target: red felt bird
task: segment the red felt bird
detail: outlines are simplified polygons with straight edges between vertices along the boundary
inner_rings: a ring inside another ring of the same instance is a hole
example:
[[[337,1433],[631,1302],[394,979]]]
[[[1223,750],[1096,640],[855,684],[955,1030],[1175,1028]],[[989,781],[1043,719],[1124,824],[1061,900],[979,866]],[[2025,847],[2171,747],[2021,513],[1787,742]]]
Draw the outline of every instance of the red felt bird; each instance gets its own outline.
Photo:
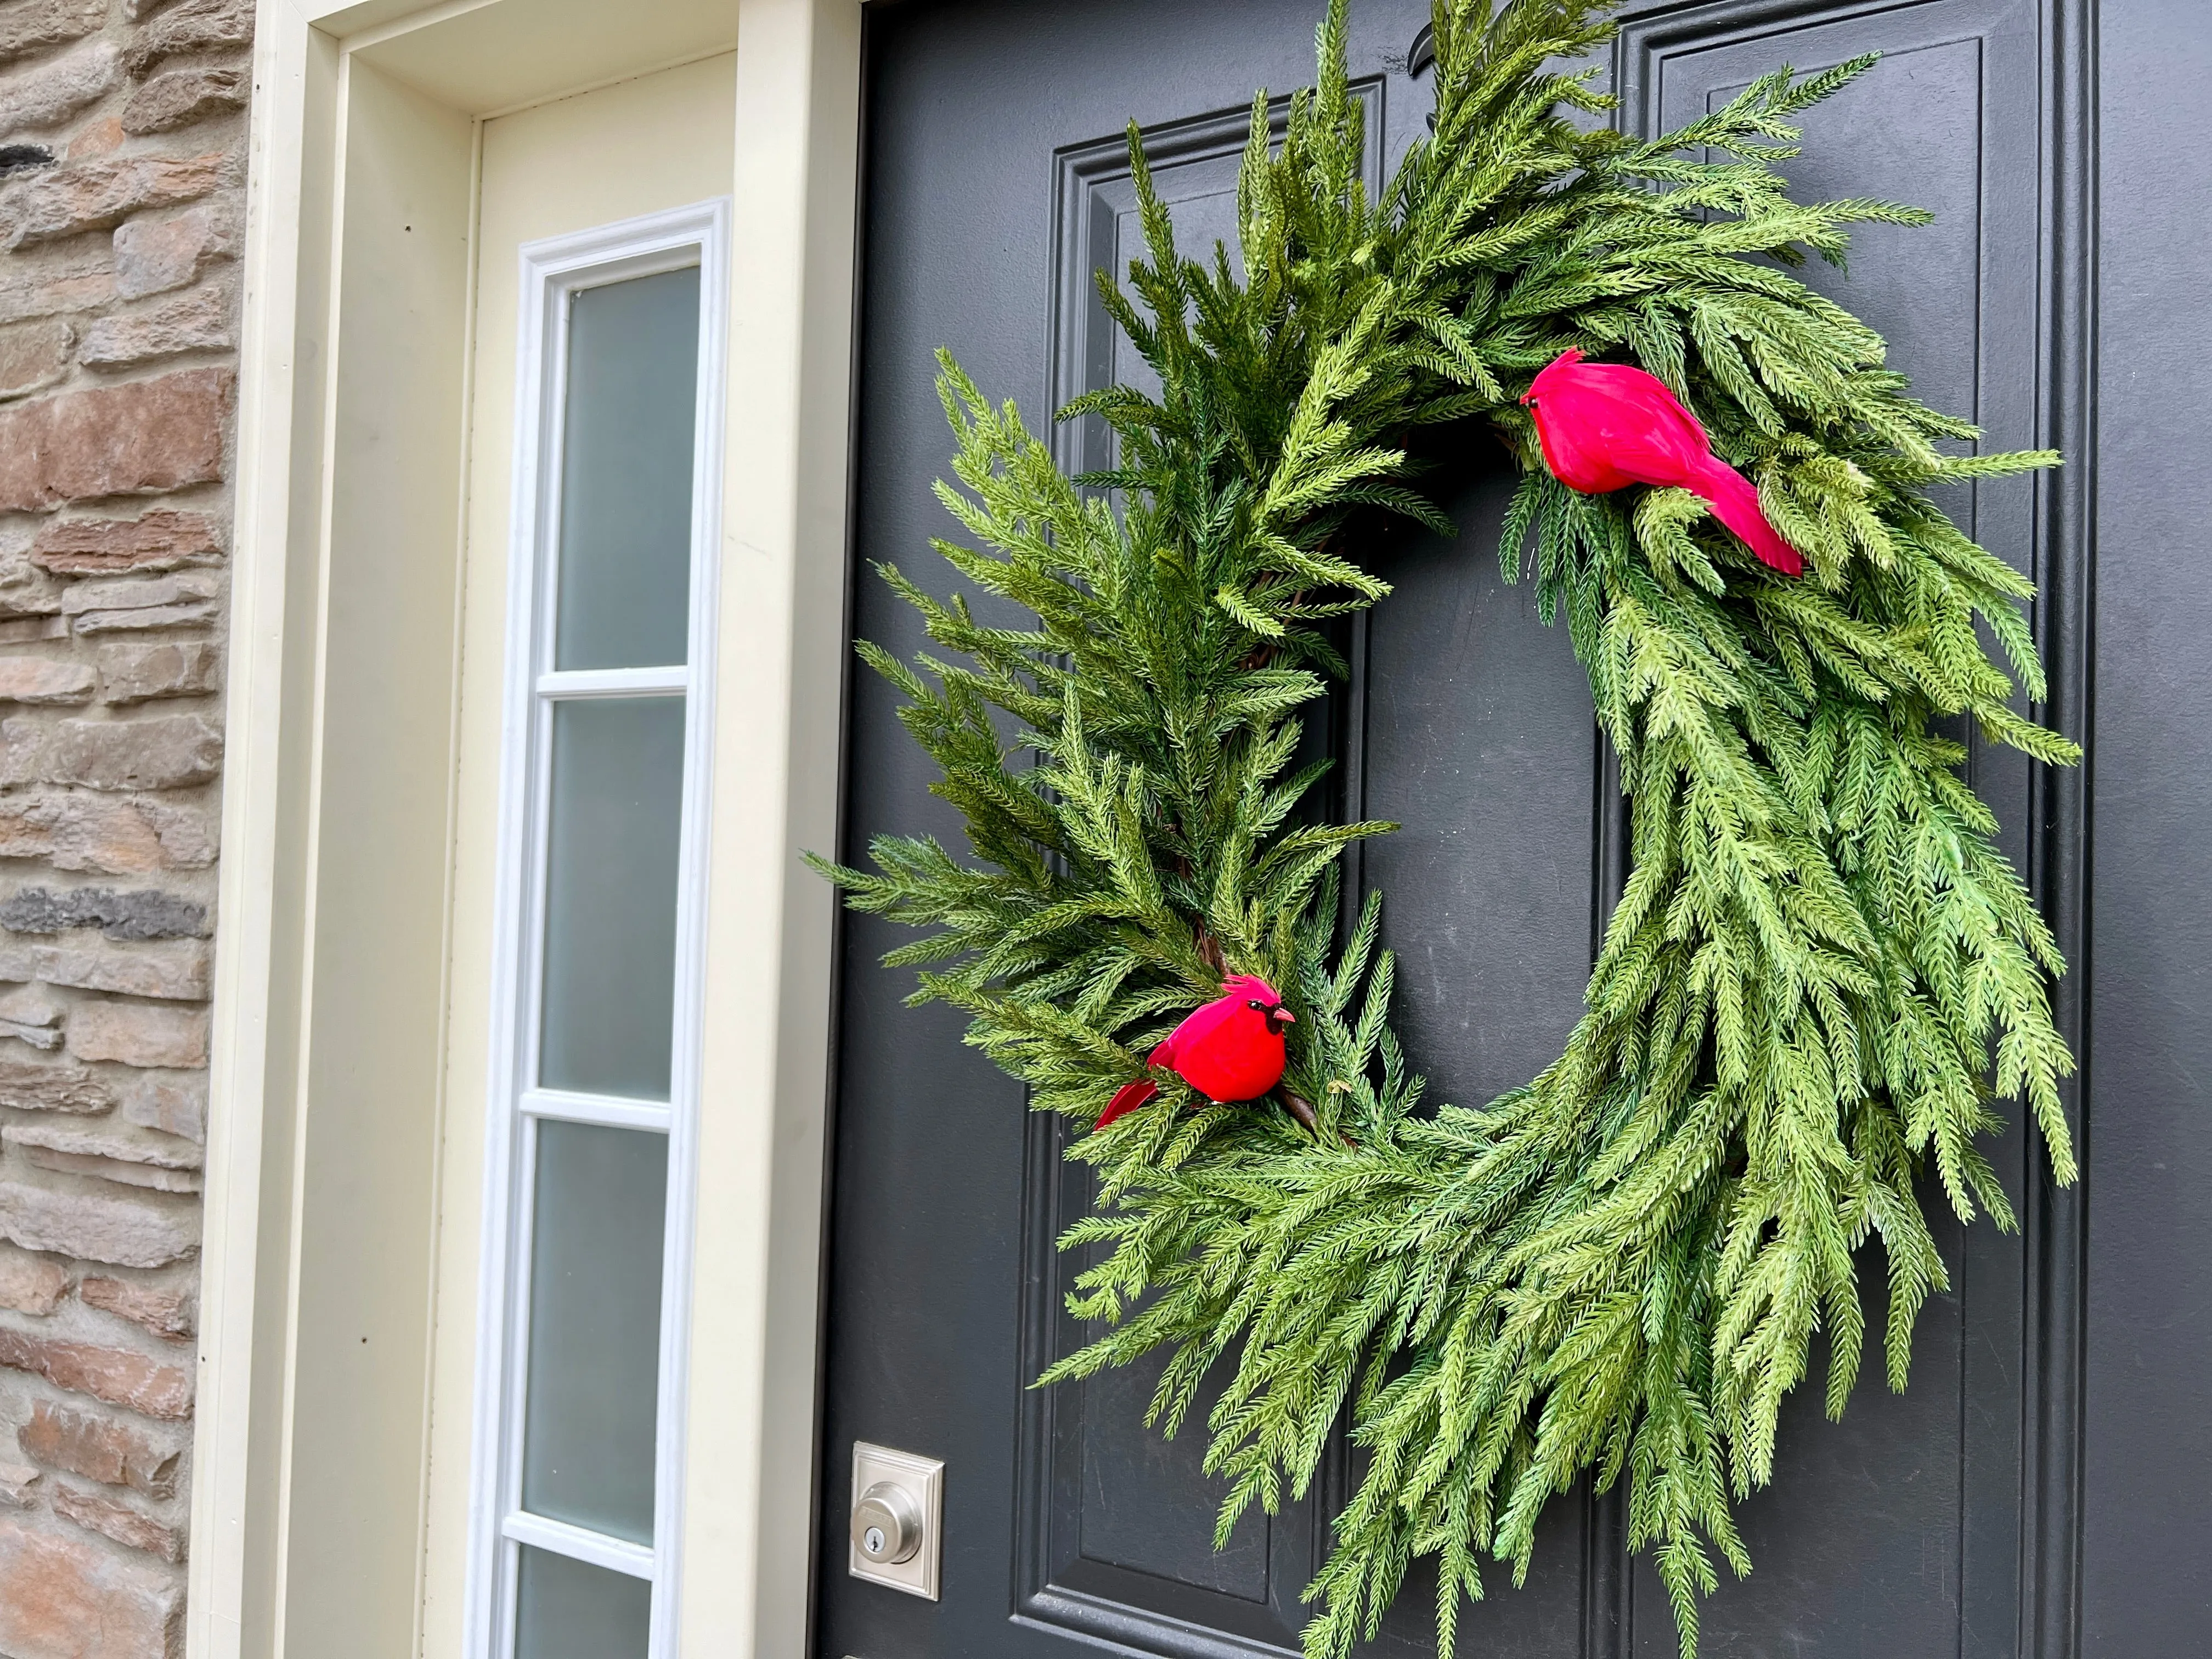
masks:
[[[1224,979],[1223,995],[1192,1012],[1150,1054],[1149,1065],[1170,1068],[1204,1097],[1217,1103],[1244,1102],[1263,1096],[1280,1081],[1287,1064],[1283,1029],[1296,1021],[1269,983],[1254,976],[1238,975]],[[1149,1076],[1132,1082],[1119,1089],[1096,1122],[1102,1129],[1158,1095],[1159,1090]]]
[[[1571,488],[1586,494],[1607,493],[1633,483],[1683,488],[1711,502],[1717,516],[1765,563],[1793,577],[1802,574],[1802,556],[1767,522],[1753,484],[1712,453],[1708,434],[1695,416],[1658,378],[1632,366],[1583,362],[1582,351],[1570,348],[1541,371],[1520,401],[1532,411],[1546,462],[1554,476]]]

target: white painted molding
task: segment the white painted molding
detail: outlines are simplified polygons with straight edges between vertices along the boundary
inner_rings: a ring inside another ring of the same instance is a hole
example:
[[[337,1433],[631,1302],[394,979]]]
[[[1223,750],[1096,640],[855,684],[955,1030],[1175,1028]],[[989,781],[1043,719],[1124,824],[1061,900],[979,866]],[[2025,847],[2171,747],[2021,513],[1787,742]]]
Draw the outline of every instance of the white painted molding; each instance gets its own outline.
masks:
[[[712,888],[699,1181],[715,1199],[697,1218],[687,1560],[714,1564],[715,1593],[686,1598],[683,1653],[781,1659],[805,1653],[812,1569],[818,1338],[835,896],[799,857],[836,843],[842,697],[851,661],[845,621],[862,9],[858,0],[739,0],[737,66],[731,377],[727,498]]]
[[[247,1582],[254,1559],[273,1549],[272,1424],[254,1419],[270,1412],[281,1364],[262,1323],[273,1313],[264,1289],[276,1289],[289,1266],[291,1241],[282,1226],[283,1194],[264,1190],[274,1112],[289,1109],[290,1024],[271,1000],[282,933],[295,953],[297,918],[280,914],[280,893],[297,894],[285,881],[279,817],[303,781],[285,775],[287,647],[299,652],[287,623],[296,444],[314,441],[298,428],[301,397],[313,404],[321,364],[298,362],[303,312],[313,314],[329,277],[320,251],[303,232],[314,208],[307,160],[309,127],[328,123],[334,58],[290,0],[259,0],[254,28],[228,636],[226,652],[225,757],[216,909],[222,927],[212,989],[210,1093],[185,1622],[187,1659],[237,1659],[246,1650]]]

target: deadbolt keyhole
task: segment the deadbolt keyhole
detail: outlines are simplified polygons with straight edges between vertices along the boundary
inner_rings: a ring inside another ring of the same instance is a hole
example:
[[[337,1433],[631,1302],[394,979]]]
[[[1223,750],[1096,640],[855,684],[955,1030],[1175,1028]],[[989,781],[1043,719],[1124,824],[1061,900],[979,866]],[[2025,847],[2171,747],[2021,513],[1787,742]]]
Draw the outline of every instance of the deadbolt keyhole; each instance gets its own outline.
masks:
[[[910,1559],[921,1547],[922,1538],[922,1514],[919,1502],[905,1487],[890,1481],[878,1481],[866,1489],[854,1504],[851,1529],[854,1543],[866,1560],[880,1565],[897,1565]]]

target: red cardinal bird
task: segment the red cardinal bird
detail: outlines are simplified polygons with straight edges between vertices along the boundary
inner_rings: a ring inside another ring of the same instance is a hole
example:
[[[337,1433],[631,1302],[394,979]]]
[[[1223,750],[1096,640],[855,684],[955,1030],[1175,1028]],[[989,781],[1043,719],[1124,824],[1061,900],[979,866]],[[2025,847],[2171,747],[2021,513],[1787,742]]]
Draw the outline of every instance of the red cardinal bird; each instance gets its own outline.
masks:
[[[1712,452],[1705,429],[1661,380],[1633,366],[1583,362],[1582,351],[1570,348],[1540,372],[1520,402],[1532,411],[1547,465],[1556,477],[1573,489],[1588,494],[1607,493],[1633,483],[1683,488],[1711,502],[1717,515],[1763,562],[1792,577],[1802,574],[1802,557],[1765,519],[1754,486]]]
[[[1199,1092],[1215,1103],[1248,1102],[1266,1094],[1282,1079],[1286,1061],[1283,1028],[1296,1021],[1272,986],[1258,977],[1240,975],[1226,978],[1222,996],[1194,1010],[1151,1053],[1148,1064],[1173,1070]],[[1102,1129],[1156,1096],[1159,1090],[1148,1076],[1121,1086],[1099,1116],[1096,1127]]]

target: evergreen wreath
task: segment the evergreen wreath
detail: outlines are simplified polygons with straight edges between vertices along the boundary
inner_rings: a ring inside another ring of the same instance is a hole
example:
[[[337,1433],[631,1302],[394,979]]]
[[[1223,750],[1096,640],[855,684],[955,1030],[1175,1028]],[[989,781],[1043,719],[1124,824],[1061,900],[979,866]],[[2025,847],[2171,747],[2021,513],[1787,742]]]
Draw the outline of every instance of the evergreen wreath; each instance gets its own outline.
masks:
[[[1875,332],[1788,274],[1811,252],[1840,264],[1853,222],[1925,223],[1926,214],[1875,200],[1796,204],[1773,165],[1796,154],[1794,116],[1863,72],[1871,58],[1800,79],[1785,68],[1656,143],[1576,121],[1611,104],[1557,64],[1609,40],[1607,0],[1436,0],[1434,126],[1370,203],[1345,61],[1345,0],[1330,0],[1315,88],[1295,97],[1279,149],[1258,94],[1237,194],[1242,268],[1180,256],[1133,124],[1129,148],[1149,256],[1098,293],[1163,388],[1102,390],[1061,412],[1101,416],[1118,436],[1118,466],[1080,478],[943,356],[940,389],[958,447],[941,500],[979,546],[936,544],[964,578],[1035,616],[1034,627],[994,628],[883,566],[947,658],[859,652],[905,696],[900,717],[944,774],[932,788],[964,815],[973,863],[929,838],[878,838],[871,872],[817,862],[859,907],[933,931],[884,957],[973,1018],[967,1039],[1029,1087],[1032,1106],[1090,1121],[1168,1027],[1237,971],[1272,980],[1297,1016],[1281,1095],[1255,1105],[1213,1105],[1157,1066],[1161,1097],[1069,1149],[1099,1172],[1099,1205],[1061,1243],[1100,1249],[1071,1305],[1111,1328],[1042,1379],[1075,1378],[1170,1349],[1150,1419],[1175,1433],[1218,1358],[1235,1372],[1206,1414],[1208,1468],[1228,1483],[1216,1542],[1247,1509],[1304,1494],[1340,1420],[1361,1457],[1304,1639],[1315,1659],[1371,1638],[1414,1557],[1437,1557],[1440,1654],[1488,1554],[1526,1573],[1540,1508],[1584,1472],[1629,1481],[1629,1547],[1652,1548],[1689,1656],[1718,1556],[1747,1572],[1731,1505],[1772,1477],[1778,1410],[1825,1334],[1828,1413],[1841,1414],[1866,1341],[1853,1251],[1878,1236],[1887,1261],[1887,1381],[1904,1387],[1915,1314],[1946,1273],[1913,1187],[1930,1164],[1959,1217],[2014,1218],[1976,1137],[2002,1127],[1995,1098],[2025,1096],[2060,1183],[2076,1174],[2058,1088],[2073,1063],[2050,1012],[2057,947],[1966,783],[1954,720],[2052,765],[2079,752],[2011,705],[2045,694],[2019,574],[1954,526],[1927,488],[2055,465],[2055,453],[1947,453],[1977,429],[1913,401]],[[1301,814],[1323,765],[1294,766],[1303,710],[1346,670],[1327,625],[1387,595],[1356,553],[1382,514],[1449,531],[1407,447],[1464,452],[1474,422],[1502,439],[1522,473],[1503,528],[1508,579],[1530,553],[1545,621],[1562,609],[1630,802],[1633,864],[1564,1054],[1532,1082],[1479,1109],[1431,1105],[1389,1025],[1392,958],[1376,947],[1380,896],[1340,915],[1340,854],[1395,826]],[[1767,570],[1679,488],[1578,495],[1547,472],[1517,394],[1568,347],[1634,359],[1694,409],[1808,568],[1800,580]]]

